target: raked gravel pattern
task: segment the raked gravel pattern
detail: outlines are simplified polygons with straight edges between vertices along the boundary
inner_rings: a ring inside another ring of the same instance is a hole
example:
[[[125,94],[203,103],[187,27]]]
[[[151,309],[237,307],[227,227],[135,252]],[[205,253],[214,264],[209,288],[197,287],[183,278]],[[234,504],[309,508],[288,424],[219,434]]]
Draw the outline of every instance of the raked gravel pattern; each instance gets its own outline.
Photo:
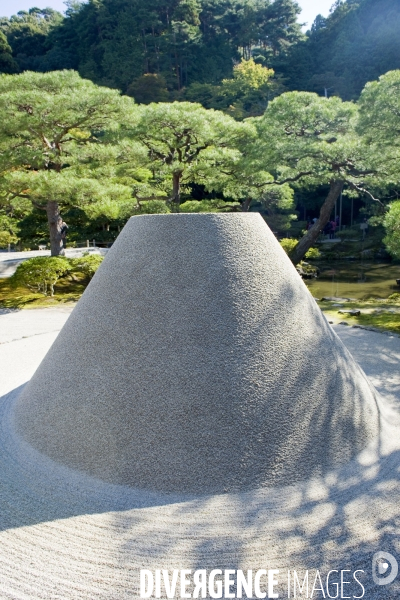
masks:
[[[223,493],[291,483],[325,473],[355,457],[379,433],[378,396],[329,325],[272,233],[258,214],[177,214],[134,217],[128,222],[52,348],[17,401],[15,421],[18,432],[38,450],[61,463],[113,483],[172,493]]]
[[[366,589],[364,597],[370,600],[396,600],[400,595],[398,580],[386,587],[374,586],[371,575],[371,557],[378,550],[388,551],[400,558],[399,420],[400,406],[400,338],[337,326],[336,331],[384,398],[381,436],[346,466],[317,477],[310,467],[309,480],[288,486],[219,494],[183,495],[156,493],[105,483],[53,462],[26,444],[12,432],[13,404],[19,390],[3,395],[28,380],[55,338],[55,331],[68,316],[66,312],[55,314],[56,309],[9,314],[0,314],[0,330],[6,337],[0,348],[0,498],[0,598],[16,600],[54,599],[117,600],[139,597],[139,568],[157,569],[202,568],[280,569],[279,597],[287,597],[285,584],[286,570],[320,569],[323,580],[330,569],[365,569],[360,578]],[[19,316],[24,320],[24,338],[14,341],[14,328]],[[49,332],[38,333],[36,317],[45,322],[47,314]],[[91,350],[100,358],[104,349],[97,346]],[[361,595],[359,586],[348,594]],[[322,598],[318,592],[312,597]]]
[[[0,441],[0,597],[14,599],[52,598],[111,599],[138,598],[140,569],[240,569],[279,569],[281,574],[278,591],[284,598],[286,571],[319,570],[325,577],[330,569],[365,570],[360,576],[369,600],[396,600],[400,591],[396,582],[386,588],[377,588],[371,580],[371,560],[373,553],[383,549],[399,555],[400,504],[399,467],[400,442],[395,437],[399,430],[399,415],[383,407],[382,438],[344,467],[315,478],[311,469],[309,481],[283,487],[263,488],[246,492],[207,495],[160,494],[104,483],[52,462],[13,435],[12,393],[2,401]],[[351,588],[356,596],[361,590]]]
[[[368,600],[395,600],[400,595],[400,589],[396,582],[386,588],[374,587],[371,576],[371,556],[381,549],[400,555],[400,524],[399,449],[393,442],[396,430],[383,436],[390,445],[380,450],[381,456],[355,461],[344,470],[301,484],[273,490],[192,498],[187,499],[137,492],[129,488],[105,484],[66,470],[48,461],[30,448],[27,454],[21,446],[21,440],[13,440],[6,422],[10,399],[3,396],[13,386],[23,384],[31,375],[33,360],[39,363],[53,342],[54,333],[37,335],[37,317],[45,323],[47,314],[49,331],[54,331],[56,309],[15,313],[24,321],[26,339],[12,342],[15,317],[9,314],[0,315],[0,329],[10,340],[0,346],[0,383],[2,427],[8,433],[0,435],[0,598],[16,600],[52,599],[121,600],[139,597],[139,568],[199,568],[203,566],[227,568],[277,568],[283,571],[319,568],[324,575],[332,568],[366,569],[362,579]],[[394,409],[389,421],[396,423],[400,409],[400,338],[337,326],[336,331],[382,394],[389,399]],[[68,313],[59,311],[57,325],[66,320]],[[283,585],[278,588],[281,597],[287,597]],[[12,358],[12,370],[5,362],[8,356]]]

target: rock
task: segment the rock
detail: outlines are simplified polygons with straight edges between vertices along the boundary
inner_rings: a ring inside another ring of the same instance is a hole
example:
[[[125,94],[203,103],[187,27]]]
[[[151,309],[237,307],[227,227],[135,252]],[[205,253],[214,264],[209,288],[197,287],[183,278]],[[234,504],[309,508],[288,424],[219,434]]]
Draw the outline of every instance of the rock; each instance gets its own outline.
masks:
[[[345,302],[356,301],[356,299],[352,298],[334,297],[324,297],[321,300],[321,301],[325,301],[341,303]]]
[[[297,265],[296,269],[299,275],[304,279],[310,279],[315,278],[317,277],[319,272],[317,268],[306,265],[306,269],[305,270],[302,264],[299,265]]]
[[[339,310],[338,313],[341,314],[347,314],[353,316],[359,316],[361,313],[362,312],[358,309],[351,309],[347,310]]]
[[[299,274],[303,279],[307,279],[316,278],[319,274],[319,268],[310,264],[310,263],[303,261],[301,261],[296,267],[296,269]]]
[[[348,326],[350,324],[346,322],[340,322],[339,325],[344,325]]]

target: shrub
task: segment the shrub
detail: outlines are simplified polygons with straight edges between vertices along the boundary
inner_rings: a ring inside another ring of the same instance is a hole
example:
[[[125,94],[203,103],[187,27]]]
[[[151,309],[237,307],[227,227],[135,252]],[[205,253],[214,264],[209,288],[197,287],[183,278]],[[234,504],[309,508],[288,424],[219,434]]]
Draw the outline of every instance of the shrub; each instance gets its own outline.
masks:
[[[10,244],[14,244],[19,240],[16,236],[11,233],[7,231],[0,231],[0,248],[5,248]]]
[[[88,281],[90,281],[99,267],[103,260],[103,256],[96,254],[84,254],[81,258],[70,259],[70,271],[74,273],[81,273],[85,276]]]
[[[389,253],[396,258],[400,258],[400,201],[396,201],[391,203],[389,210],[385,215],[384,224],[386,231],[386,236],[383,240]]]
[[[140,208],[138,212],[141,214],[165,214],[170,213],[170,209],[166,203],[166,201],[161,199],[162,200],[157,200],[143,201],[143,199],[140,203]]]
[[[279,241],[282,247],[288,255],[292,252],[298,243],[298,240],[290,238],[284,238]],[[317,248],[311,247],[305,255],[305,258],[311,260],[316,260],[321,258],[321,253]]]
[[[222,200],[214,199],[205,199],[200,201],[194,200],[188,200],[180,205],[179,210],[183,213],[219,212],[223,212],[229,210],[234,206],[240,207],[239,203],[235,202],[229,204]]]
[[[343,241],[352,240],[357,240],[361,239],[362,235],[360,228],[359,230],[359,226],[358,224],[357,228],[349,228],[344,230],[342,229],[338,234],[338,235]]]
[[[280,240],[280,243],[285,252],[289,255],[294,249],[297,244],[298,244],[298,240],[290,238],[284,238]]]
[[[59,257],[36,257],[23,261],[18,267],[11,279],[14,285],[23,285],[34,291],[41,293],[47,297],[49,289],[50,296],[54,296],[54,286],[62,275],[66,274],[70,269],[70,263],[67,258]]]
[[[312,247],[306,252],[305,257],[306,259],[313,260],[317,260],[321,258],[321,253],[317,248],[313,247]]]

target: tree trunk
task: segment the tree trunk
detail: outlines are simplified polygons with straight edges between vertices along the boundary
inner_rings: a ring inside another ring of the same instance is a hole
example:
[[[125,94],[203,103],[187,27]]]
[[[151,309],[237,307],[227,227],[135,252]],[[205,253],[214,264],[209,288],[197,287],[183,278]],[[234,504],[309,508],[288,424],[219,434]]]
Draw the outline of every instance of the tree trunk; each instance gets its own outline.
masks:
[[[51,256],[61,256],[65,255],[65,253],[61,231],[61,220],[59,206],[56,201],[48,201],[46,208],[47,217],[49,228],[50,236]]]
[[[243,201],[242,206],[242,212],[248,212],[249,210],[252,199],[249,197],[248,197]]]
[[[175,172],[173,172],[173,177],[172,175],[173,181],[172,200],[172,204],[176,212],[179,212],[180,198],[180,182],[182,173],[179,171]]]
[[[309,249],[316,241],[320,233],[328,222],[333,208],[337,199],[342,191],[344,183],[344,180],[333,180],[330,184],[330,190],[321,208],[318,220],[304,236],[300,240],[291,253],[290,258],[295,266],[302,260]]]

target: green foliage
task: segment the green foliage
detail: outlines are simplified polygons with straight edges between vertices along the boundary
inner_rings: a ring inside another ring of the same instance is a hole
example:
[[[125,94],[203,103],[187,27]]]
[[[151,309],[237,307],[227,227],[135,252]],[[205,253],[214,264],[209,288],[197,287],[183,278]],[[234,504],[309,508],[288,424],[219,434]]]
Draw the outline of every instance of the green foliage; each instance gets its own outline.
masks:
[[[45,71],[53,69],[73,68],[97,83],[127,91],[140,102],[159,101],[164,100],[165,86],[157,84],[164,78],[171,99],[193,82],[216,84],[232,76],[232,65],[243,57],[248,60],[253,53],[262,61],[278,60],[285,56],[290,46],[303,37],[296,19],[300,9],[293,0],[177,0],[167,3],[157,0],[150,3],[143,0],[92,0],[88,2],[69,2],[65,19],[50,9],[35,9],[1,21],[0,26],[6,35],[21,68]],[[145,75],[153,76],[153,81],[142,79]]]
[[[5,230],[0,230],[0,248],[7,248],[9,244],[13,244],[18,241],[18,237],[10,233],[9,231]]]
[[[118,121],[132,118],[132,101],[127,98],[121,98],[118,92],[98,87],[89,81],[81,79],[77,73],[70,71],[62,71],[43,74],[28,72],[18,75],[3,75],[0,79],[0,107],[3,117],[0,132],[0,141],[2,154],[0,166],[2,170],[8,169],[28,171],[52,171],[58,173],[80,163],[80,157],[90,144],[101,142],[101,135],[105,127],[111,128],[116,126]],[[88,162],[90,158],[85,152],[84,163]]]
[[[358,103],[360,114],[358,129],[359,133],[365,135],[370,143],[382,143],[386,146],[391,145],[400,146],[397,132],[400,124],[400,70],[388,72],[380,77],[378,81],[371,81],[367,83],[360,96]]]
[[[241,153],[236,148],[246,140],[252,130],[251,127],[237,122],[228,116],[213,110],[207,110],[198,104],[176,103],[151,104],[140,108],[138,124],[131,131],[133,139],[138,140],[147,150],[147,167],[153,171],[155,180],[164,182],[163,194],[167,193],[166,201],[174,210],[178,210],[182,192],[189,183],[196,182],[207,185],[214,181],[222,168]]]
[[[341,230],[340,233],[340,239],[341,239],[345,242],[347,241],[356,239],[357,240],[361,239],[362,234],[359,228],[359,224],[356,228]]]
[[[33,291],[36,291],[46,296],[49,290],[52,297],[54,294],[54,286],[60,277],[66,273],[70,269],[70,265],[67,259],[60,257],[36,257],[24,261],[18,266],[16,271],[12,277],[12,281],[14,285],[23,285]]]
[[[54,287],[62,276],[68,275],[84,277],[88,284],[103,261],[103,256],[95,254],[86,254],[78,258],[72,259],[61,257],[37,257],[28,259],[19,264],[14,274],[10,280],[11,284],[15,288],[21,285],[32,291],[43,294],[46,297],[50,291],[50,296],[53,296],[55,292]]]
[[[127,95],[134,97],[135,101],[138,103],[148,104],[152,102],[164,102],[168,101],[169,97],[166,80],[162,75],[147,73],[135,79],[129,86],[127,90]]]
[[[48,244],[49,238],[48,225],[45,211],[30,207],[31,208],[21,215],[18,221],[18,240],[22,247],[28,247],[37,250],[39,245]]]
[[[221,82],[223,86],[232,93],[245,92],[250,88],[253,89],[258,89],[267,85],[270,79],[274,74],[273,69],[268,69],[259,64],[255,63],[253,57],[248,60],[242,60],[241,63],[235,66],[233,72],[233,79],[229,80],[225,79]]]
[[[278,187],[284,185],[307,190],[317,190],[326,185],[328,191],[325,199],[321,199],[320,218],[321,228],[327,223],[335,203],[343,188],[344,184],[360,193],[365,193],[364,187],[366,171],[371,179],[377,174],[373,164],[370,146],[356,133],[357,115],[357,108],[354,104],[342,102],[339,98],[325,98],[309,92],[287,92],[271,101],[263,117],[254,120],[258,133],[249,156],[249,168],[256,170],[262,168],[270,173],[271,183]],[[300,261],[314,242],[319,232],[312,228],[305,235],[291,255],[291,260],[296,263]]]
[[[153,200],[143,201],[143,199],[137,207],[137,213],[142,214],[166,214],[171,212],[169,208],[164,200]]]
[[[307,191],[320,189],[322,185],[327,187],[327,201],[331,189],[333,194],[340,194],[340,185],[344,184],[346,194],[366,197],[375,205],[373,193],[389,183],[388,171],[392,170],[394,182],[399,176],[399,162],[393,160],[387,165],[389,155],[387,146],[378,148],[366,134],[360,133],[360,120],[358,106],[349,102],[342,102],[337,96],[328,99],[308,92],[288,92],[273,100],[269,105],[263,117],[255,120],[260,140],[255,143],[253,153],[253,165],[263,165],[272,175],[277,184],[288,183],[298,189],[300,187]],[[332,207],[326,206],[329,214]]]
[[[359,117],[357,131],[368,145],[374,169],[380,173],[379,179],[371,183],[371,176],[367,174],[366,181],[375,188],[375,195],[381,198],[398,196],[400,177],[400,145],[398,135],[400,124],[400,70],[388,72],[380,77],[378,81],[369,82],[363,90],[358,103],[359,109]],[[386,219],[384,206],[373,201],[369,207],[368,213],[373,216],[370,220],[370,225],[376,225],[383,222],[388,229],[388,242],[391,247],[395,236],[393,216],[398,210],[395,206]]]
[[[273,100],[269,105],[263,117],[255,121],[262,143],[256,145],[254,155],[262,160],[279,181],[292,180],[296,181],[300,179],[305,184],[312,186],[328,183],[333,179],[350,179],[350,174],[355,173],[352,177],[356,181],[357,173],[354,167],[355,160],[362,161],[362,151],[367,149],[362,146],[354,131],[357,109],[352,103],[344,103],[338,98],[325,99],[311,93],[303,92],[288,92]]]
[[[98,86],[71,71],[0,75],[0,108],[3,118],[0,128],[0,213],[7,221],[0,219],[0,244],[6,245],[18,238],[30,245],[47,242],[44,225],[46,218],[51,228],[60,211],[76,220],[68,235],[68,241],[97,238],[112,242],[128,217],[138,214],[195,211],[236,210],[240,202],[244,210],[259,210],[274,231],[285,232],[294,218],[294,191],[305,206],[301,196],[315,190],[312,209],[316,210],[323,200],[318,194],[329,190],[332,182],[344,182],[347,194],[369,198],[368,214],[383,220],[384,210],[374,208],[374,195],[396,190],[399,180],[400,150],[398,140],[400,105],[400,72],[394,71],[367,85],[358,103],[344,102],[338,97],[325,98],[309,92],[288,92],[270,101],[262,117],[239,122],[223,112],[206,108],[196,103],[182,102],[135,105],[131,98],[121,96],[118,91]],[[241,118],[255,107],[251,103],[258,93],[265,99],[270,91],[272,69],[266,68],[249,55],[234,67],[233,77],[225,77],[220,85],[201,83],[187,89],[212,94],[207,102],[216,101],[215,88],[228,102],[224,109]],[[146,103],[159,88],[173,97],[174,93],[165,75],[148,73],[136,78],[132,85],[155,85],[142,100]],[[184,5],[179,1],[173,10],[180,10],[194,22],[203,15],[196,2]],[[74,7],[70,5],[70,20],[96,7]],[[246,7],[248,18],[260,5],[248,3]],[[193,184],[204,189],[204,196],[192,195]],[[246,33],[242,30],[241,47],[244,53]],[[51,204],[57,206],[50,215]]]
[[[0,214],[0,248],[7,248],[9,244],[13,244],[17,242],[18,238],[19,228],[15,219],[6,214]]]
[[[327,18],[317,17],[306,41],[289,48],[287,60],[281,66],[281,72],[288,82],[290,89],[314,91],[322,95],[326,87],[328,95],[339,95],[345,100],[356,99],[367,82],[376,79],[387,71],[400,68],[400,39],[398,33],[400,26],[400,3],[396,0],[348,0],[334,3],[332,12]]]
[[[289,256],[290,252],[294,249],[298,242],[298,240],[290,238],[282,238],[279,242],[282,247]]]
[[[313,247],[311,247],[307,252],[305,255],[305,258],[309,260],[317,260],[321,258],[321,253],[317,248]]]
[[[298,243],[298,239],[286,238],[282,238],[279,242],[284,250],[285,250],[286,254],[290,255]],[[315,247],[311,247],[305,255],[305,258],[309,260],[317,260],[321,258],[321,254],[319,250]]]
[[[107,194],[105,198],[99,197],[99,201],[84,206],[84,211],[86,214],[90,221],[97,220],[100,225],[107,227],[111,222],[117,220],[119,217],[124,200],[126,202],[130,200],[131,196],[126,187],[114,184],[114,189],[110,196]],[[118,197],[118,201],[114,200]]]
[[[233,70],[233,79],[224,79],[215,103],[215,108],[222,108],[237,119],[252,116],[257,116],[263,113],[268,103],[269,97],[273,95],[273,85],[270,81],[274,74],[274,71],[254,62],[253,57],[248,60],[242,60],[240,64],[236,65]]]
[[[92,0],[85,2],[69,0],[65,18],[54,10],[33,8],[0,21],[0,29],[6,36],[13,55],[6,53],[2,67],[0,42],[0,70],[11,72],[27,70],[45,71],[75,68],[84,76],[100,84],[119,89],[132,95],[140,103],[181,99],[201,103],[204,107],[226,110],[232,105],[231,114],[240,118],[261,113],[268,101],[283,89],[281,81],[289,90],[301,90],[339,96],[346,100],[356,99],[367,81],[374,80],[387,71],[400,68],[400,6],[397,0],[348,0],[335,3],[329,16],[325,18],[318,15],[306,37],[302,34],[298,19],[300,8],[294,0],[175,0],[169,3],[159,0],[149,3],[142,0]],[[233,68],[243,58],[274,70],[277,75],[275,89],[272,81],[268,90],[251,87],[229,102],[238,93],[221,81],[235,81]]]
[[[104,260],[103,256],[96,254],[84,254],[83,256],[75,259],[70,259],[70,267],[69,269],[71,273],[82,273],[86,279],[90,281],[103,261]]]
[[[15,199],[24,199],[39,209],[46,210],[49,224],[52,254],[59,252],[61,236],[59,231],[52,224],[56,224],[60,206],[85,206],[99,202],[108,219],[112,202],[117,203],[131,198],[132,177],[128,177],[128,185],[116,182],[116,164],[118,156],[129,154],[132,166],[133,149],[125,145],[121,153],[116,144],[108,144],[104,129],[116,132],[122,123],[134,121],[134,106],[131,98],[121,97],[118,91],[98,87],[90,81],[82,80],[77,73],[70,71],[43,73],[28,72],[18,75],[4,75],[0,77],[0,107],[3,117],[0,127],[0,189],[12,205]]]
[[[20,11],[9,19],[3,18],[0,22],[0,28],[2,32],[6,36],[15,58],[15,68],[11,71],[2,71],[5,72],[15,72],[19,70],[44,70],[51,65],[46,65],[45,57],[49,47],[49,36],[54,28],[61,25],[63,18],[61,14],[50,8],[40,9],[36,8],[32,8],[28,11]],[[69,66],[64,63],[63,67]]]
[[[194,83],[188,87],[184,96],[188,100],[201,103],[204,107],[221,110],[239,120],[249,117],[262,115],[266,108],[269,100],[283,91],[284,87],[279,79],[273,78],[275,71],[255,62],[252,57],[248,60],[243,60],[233,68],[233,78],[223,80],[221,85],[202,84]]]
[[[396,201],[390,204],[389,210],[385,216],[384,221],[384,226],[386,230],[386,235],[384,239],[384,242],[389,253],[396,258],[400,258],[400,201]]]
[[[4,33],[0,30],[0,73],[16,73],[19,69],[18,65],[15,61],[12,56],[12,50],[10,46]]]
[[[201,213],[226,212],[236,208],[240,208],[240,203],[227,203],[222,200],[214,199],[207,199],[201,201],[189,200],[185,202],[180,205],[180,212],[189,213]]]

